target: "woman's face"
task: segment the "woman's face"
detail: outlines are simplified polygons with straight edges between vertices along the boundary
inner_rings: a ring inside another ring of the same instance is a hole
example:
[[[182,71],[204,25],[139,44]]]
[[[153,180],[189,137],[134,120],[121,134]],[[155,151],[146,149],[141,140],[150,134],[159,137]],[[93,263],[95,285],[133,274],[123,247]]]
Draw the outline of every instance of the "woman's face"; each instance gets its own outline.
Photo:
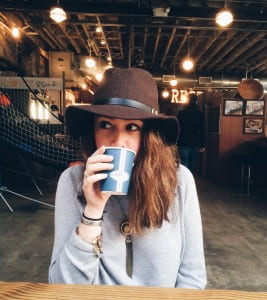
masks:
[[[98,148],[103,145],[105,146],[122,147],[128,148],[136,152],[137,155],[141,142],[141,133],[143,125],[143,121],[139,120],[134,120],[118,119],[101,116],[95,118],[95,129],[94,131],[96,147]]]

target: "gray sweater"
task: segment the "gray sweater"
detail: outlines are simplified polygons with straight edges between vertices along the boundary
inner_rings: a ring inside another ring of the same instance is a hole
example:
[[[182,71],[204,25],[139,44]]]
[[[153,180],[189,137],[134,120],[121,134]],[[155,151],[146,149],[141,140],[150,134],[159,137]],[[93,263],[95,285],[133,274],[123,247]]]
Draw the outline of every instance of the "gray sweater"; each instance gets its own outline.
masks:
[[[142,236],[133,237],[133,278],[127,276],[125,263],[126,257],[125,239],[119,231],[119,226],[127,213],[128,201],[127,197],[119,196],[113,196],[108,200],[105,210],[102,232],[103,253],[99,255],[95,254],[92,245],[84,241],[76,234],[75,230],[79,224],[85,204],[77,196],[81,190],[83,171],[83,165],[67,168],[62,174],[59,180],[56,196],[55,219],[55,237],[51,263],[49,270],[49,283],[90,284],[152,286],[188,288],[206,288],[206,272],[203,248],[202,229],[200,211],[194,179],[189,170],[183,166],[179,166],[178,175],[179,185],[177,191],[175,204],[169,212],[170,222],[165,221],[161,227],[151,230],[147,229]]]

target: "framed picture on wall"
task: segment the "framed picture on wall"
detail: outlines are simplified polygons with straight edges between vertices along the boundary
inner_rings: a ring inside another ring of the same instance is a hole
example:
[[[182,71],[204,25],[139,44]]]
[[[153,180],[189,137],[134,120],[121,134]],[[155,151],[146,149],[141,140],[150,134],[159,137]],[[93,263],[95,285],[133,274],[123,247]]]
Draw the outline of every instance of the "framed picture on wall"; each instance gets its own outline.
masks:
[[[264,100],[246,100],[245,111],[245,115],[256,116],[264,116],[265,102]]]
[[[264,126],[264,119],[262,118],[244,118],[243,129],[243,133],[246,134],[263,134]]]
[[[226,116],[241,116],[243,115],[244,105],[244,100],[240,99],[232,98],[226,98],[228,99],[224,99],[223,114]]]

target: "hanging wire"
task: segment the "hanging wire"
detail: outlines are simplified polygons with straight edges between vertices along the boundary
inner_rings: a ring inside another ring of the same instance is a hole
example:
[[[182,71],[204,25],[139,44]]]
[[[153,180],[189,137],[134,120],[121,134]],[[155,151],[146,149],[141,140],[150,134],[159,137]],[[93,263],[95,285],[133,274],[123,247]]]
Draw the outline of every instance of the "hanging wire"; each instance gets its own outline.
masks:
[[[245,79],[249,78],[248,77],[248,68],[246,68]]]
[[[189,31],[188,36],[188,59],[190,56],[190,40],[191,34]]]

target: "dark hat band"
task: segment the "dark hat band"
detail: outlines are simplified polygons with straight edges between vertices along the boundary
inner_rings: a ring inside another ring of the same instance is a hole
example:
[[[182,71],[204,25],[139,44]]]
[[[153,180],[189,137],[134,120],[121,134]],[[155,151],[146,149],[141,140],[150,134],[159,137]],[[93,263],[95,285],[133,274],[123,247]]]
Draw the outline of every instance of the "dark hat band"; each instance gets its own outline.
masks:
[[[157,115],[158,113],[157,109],[153,108],[150,107],[144,104],[137,101],[131,99],[121,98],[111,98],[107,99],[104,99],[98,100],[92,105],[115,105],[126,106],[142,110],[148,113],[151,113]]]

